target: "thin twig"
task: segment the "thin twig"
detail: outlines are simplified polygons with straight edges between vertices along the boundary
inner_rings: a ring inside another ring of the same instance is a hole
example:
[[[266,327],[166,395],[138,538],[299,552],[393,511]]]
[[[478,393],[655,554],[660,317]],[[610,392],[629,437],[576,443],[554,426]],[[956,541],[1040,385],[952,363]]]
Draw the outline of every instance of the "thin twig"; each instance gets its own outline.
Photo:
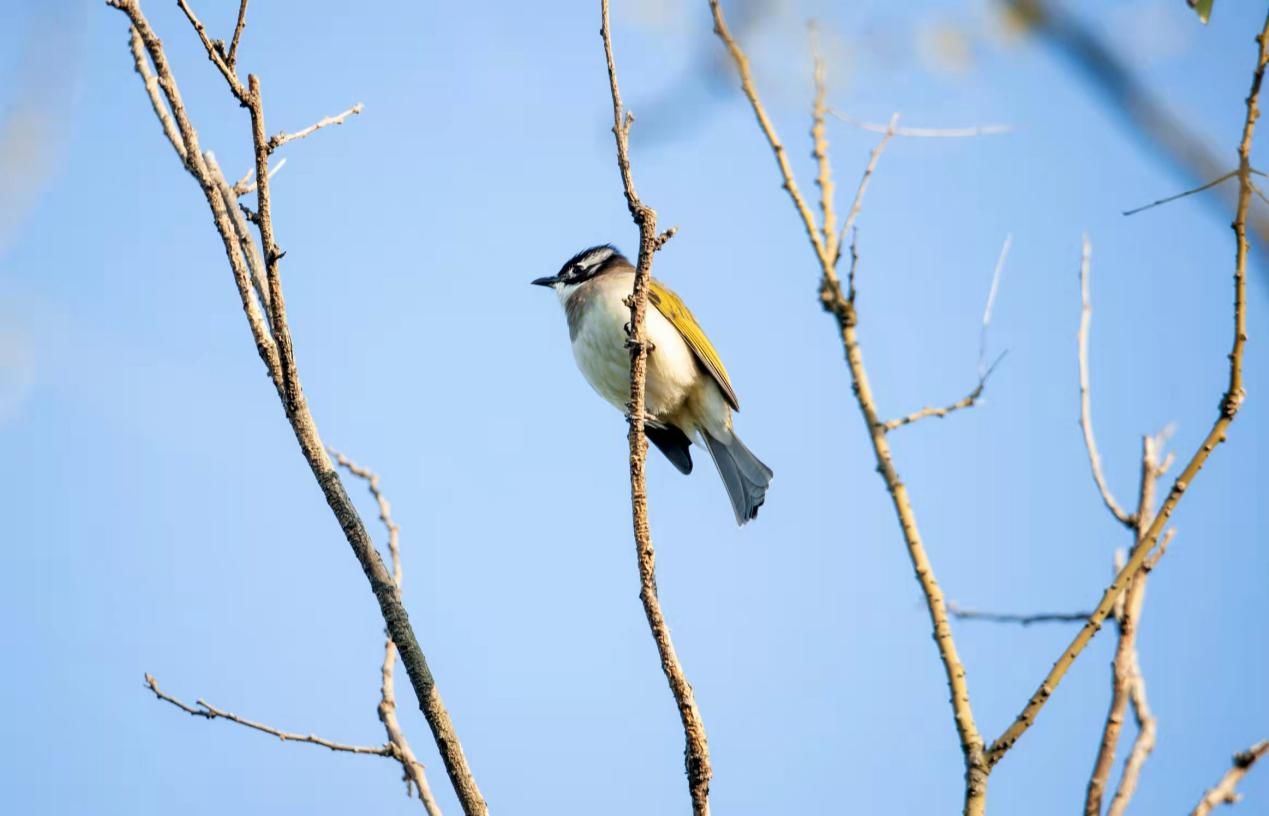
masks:
[[[143,81],[154,112],[169,142],[183,163],[186,159],[186,150],[179,132],[161,92],[157,76],[151,71],[149,59],[146,55],[140,34],[134,26],[130,31],[130,48],[133,55],[135,69]]]
[[[1124,816],[1139,781],[1142,768],[1155,746],[1157,738],[1157,721],[1148,703],[1144,675],[1140,666],[1139,654],[1134,642],[1129,669],[1129,693],[1137,728],[1137,734],[1125,763],[1116,791],[1107,810],[1107,816]],[[1157,555],[1161,555],[1175,530],[1169,529],[1160,544]],[[1124,555],[1122,550],[1116,552],[1116,571],[1122,568]],[[1116,620],[1122,619],[1123,602],[1116,611]],[[1147,566],[1143,568],[1143,575],[1151,567]],[[1125,600],[1126,593],[1121,598],[1121,602]]]
[[[1084,810],[1086,816],[1101,816],[1104,792],[1107,788],[1123,723],[1136,686],[1145,684],[1141,679],[1136,643],[1144,601],[1148,573],[1143,569],[1131,578],[1116,610],[1119,634],[1112,666],[1111,698],[1092,772],[1087,786]],[[1143,439],[1137,510],[1133,517],[1133,550],[1144,545],[1144,535],[1150,524],[1157,482],[1161,474],[1159,445],[1154,437],[1147,435]],[[1129,780],[1126,796],[1130,796],[1136,780]],[[1140,758],[1134,771],[1139,772],[1146,750]]]
[[[154,677],[147,672],[144,676],[147,686],[158,699],[171,704],[192,716],[208,719],[223,719],[275,737],[285,742],[307,743],[327,748],[331,751],[393,757],[393,749],[391,745],[375,746],[360,746],[334,742],[311,734],[307,735],[285,732],[262,723],[246,719],[232,713],[221,710],[200,699],[193,707],[161,691]]]
[[[1200,130],[1193,128],[1187,119],[1174,113],[1165,96],[1154,91],[1156,83],[1148,82],[1137,69],[1136,62],[1122,57],[1098,27],[1087,23],[1071,4],[1049,0],[1001,0],[1023,23],[1021,29],[1035,34],[1073,67],[1077,76],[1082,76],[1091,88],[1103,96],[1106,110],[1121,119],[1127,130],[1184,177],[1187,183],[1199,184],[1219,176],[1228,169],[1224,155],[1211,149]],[[1227,194],[1204,197],[1203,201],[1223,217],[1237,205],[1238,191]],[[1249,212],[1247,222],[1263,243],[1269,243],[1269,218]]]
[[[984,380],[991,371],[986,362],[987,340],[995,303],[999,290],[1005,265],[1012,243],[1012,234],[1007,234],[1002,244],[994,270],[982,317],[979,340],[978,368],[980,380]]]
[[[1130,580],[1148,560],[1177,504],[1215,448],[1227,438],[1228,430],[1246,396],[1243,387],[1243,355],[1246,338],[1246,272],[1248,255],[1247,224],[1251,194],[1250,152],[1259,113],[1259,97],[1266,66],[1269,61],[1269,18],[1268,14],[1257,40],[1259,52],[1248,96],[1242,138],[1238,148],[1240,189],[1237,209],[1232,225],[1236,240],[1234,279],[1234,337],[1229,359],[1229,383],[1222,397],[1219,413],[1212,427],[1173,484],[1168,494],[1131,558],[1106,590],[1089,620],[1061,655],[1014,721],[992,744],[987,753],[991,766],[998,762],[1034,722],[1036,717],[1073,663],[1102,625]]]
[[[1247,774],[1257,761],[1269,753],[1269,740],[1264,740],[1252,746],[1247,750],[1234,755],[1231,767],[1214,787],[1210,788],[1191,812],[1191,816],[1206,816],[1213,809],[1221,804],[1235,804],[1242,798],[1235,789],[1237,785]]]
[[[885,421],[883,424],[884,430],[888,432],[914,423],[922,419],[933,417],[943,418],[956,411],[973,407],[981,397],[989,378],[997,366],[1004,358],[1007,352],[1002,352],[980,377],[976,385],[968,394],[952,404],[940,407],[928,406],[902,417]]]
[[[990,124],[979,126],[955,128],[895,127],[893,135],[903,137],[930,138],[962,138],[1004,134],[1012,131],[1012,126],[1000,124]],[[829,109],[828,113],[839,120],[858,129],[875,133],[889,133],[890,125],[869,122],[855,118],[835,109]]]
[[[862,356],[856,329],[857,317],[854,301],[854,272],[858,252],[852,240],[852,257],[848,280],[848,291],[844,293],[836,269],[845,235],[852,234],[870,178],[898,120],[893,118],[886,134],[873,151],[834,252],[830,252],[799,189],[777,133],[760,100],[750,72],[748,59],[727,27],[719,0],[709,0],[715,31],[736,64],[743,91],[774,154],[786,190],[803,221],[821,268],[820,302],[836,319],[852,380],[854,393],[871,439],[878,466],[893,503],[916,577],[923,591],[937,647],[951,693],[952,710],[965,761],[966,792],[964,809],[966,816],[981,816],[985,812],[987,773],[983,739],[974,720],[964,668],[956,648],[946,604],[924,546],[907,489],[895,467],[886,436],[885,424],[879,417]]]
[[[226,58],[226,63],[231,70],[235,68],[237,53],[241,36],[246,25],[246,18],[247,8],[249,0],[241,0],[236,23]]]
[[[760,100],[752,77],[748,58],[728,29],[719,0],[709,0],[714,24],[714,31],[724,44],[737,67],[743,92],[750,103],[759,125],[771,148],[786,190],[790,197],[819,259],[823,265],[831,265],[834,261],[827,251],[827,246],[817,226],[811,210],[796,184],[785,149],[776,132],[772,122]]]
[[[1025,627],[1035,624],[1081,622],[1085,621],[1089,617],[1089,612],[1063,613],[1046,613],[1024,614],[999,613],[962,608],[953,602],[948,602],[948,611],[955,618],[965,620],[976,620],[994,623],[1000,623],[1019,624]]]
[[[457,796],[467,816],[485,816],[488,809],[475,782],[424,655],[415,636],[398,590],[324,449],[316,424],[300,388],[277,268],[281,255],[274,241],[269,207],[263,111],[258,80],[249,77],[250,91],[244,91],[232,71],[228,71],[214,46],[209,47],[209,58],[218,65],[235,96],[250,108],[258,180],[256,219],[260,230],[270,300],[268,325],[262,320],[234,223],[200,150],[197,132],[188,117],[162,45],[136,0],[108,0],[109,5],[124,12],[138,33],[149,56],[185,149],[185,165],[205,195],[224,245],[256,347],[277,390],[299,446],[370,585],[388,629],[400,653],[422,711],[429,724]],[[210,41],[183,0],[179,1],[207,48]]]
[[[231,188],[236,196],[241,196],[253,192],[257,189],[257,185],[254,179],[256,171],[253,166],[246,174],[236,182]],[[287,159],[283,157],[269,170],[268,177],[271,181],[287,163]]]
[[[1181,193],[1157,200],[1145,205],[1125,211],[1121,214],[1130,216],[1207,190],[1237,176],[1239,171],[1234,170],[1219,177],[1212,181]]]
[[[441,812],[430,788],[423,764],[418,760],[402,730],[397,715],[394,677],[397,649],[388,635],[385,639],[384,656],[381,666],[381,698],[377,708],[378,717],[384,726],[389,743],[397,749],[396,757],[402,766],[408,794],[412,783],[426,812],[431,816],[441,816]],[[328,449],[338,464],[354,475],[364,480],[378,507],[380,519],[386,530],[394,583],[400,590],[403,576],[399,542],[400,529],[392,517],[390,502],[382,491],[378,474],[352,461],[339,451]]]
[[[1106,506],[1119,522],[1129,527],[1133,527],[1134,519],[1118,504],[1106,482],[1094,433],[1091,414],[1091,394],[1089,370],[1089,333],[1092,313],[1089,282],[1092,245],[1086,234],[1082,240],[1080,272],[1081,309],[1078,336],[1079,389],[1080,395],[1080,424],[1094,481]]]
[[[657,235],[655,211],[642,202],[635,189],[629,157],[628,134],[634,116],[623,109],[613,53],[608,0],[601,0],[601,32],[612,101],[616,158],[629,211],[640,232],[640,247],[632,292],[627,301],[630,311],[628,346],[630,350],[629,457],[633,533],[640,577],[640,597],[660,658],[662,668],[678,707],[685,740],[685,767],[694,816],[707,816],[709,812],[709,790],[712,773],[705,727],[690,684],[675,651],[657,594],[654,551],[648,517],[646,482],[645,391],[647,362],[650,349],[645,330],[645,318],[654,252],[673,234]]]
[[[271,137],[267,143],[267,149],[270,153],[276,150],[286,143],[304,138],[323,128],[334,125],[342,125],[349,117],[360,114],[364,108],[364,104],[359,102],[350,108],[336,115],[326,117],[307,127],[294,133],[280,132]]]
[[[816,183],[820,191],[820,203],[822,214],[821,230],[824,238],[826,253],[831,257],[838,255],[838,242],[845,239],[845,234],[838,238],[834,205],[835,192],[828,149],[827,129],[826,125],[827,99],[826,64],[818,50],[818,33],[813,23],[810,30],[811,47],[813,58],[813,75],[815,91],[812,113],[811,137],[813,146],[812,154],[816,161],[818,170]]]
[[[840,244],[847,233],[853,231],[855,223],[861,211],[864,198],[872,176],[887,145],[895,134],[899,119],[899,113],[894,113],[891,119],[888,128],[871,152],[863,174],[858,185],[851,207],[844,222],[840,239],[835,246],[835,251],[830,254],[834,267],[840,258]]]
[[[185,0],[177,0],[177,5],[184,13],[196,32],[203,45],[209,59],[216,67],[225,79],[234,95],[245,107],[248,103],[248,91],[239,80],[233,67],[227,63],[225,58],[221,51],[210,38],[205,27]]]

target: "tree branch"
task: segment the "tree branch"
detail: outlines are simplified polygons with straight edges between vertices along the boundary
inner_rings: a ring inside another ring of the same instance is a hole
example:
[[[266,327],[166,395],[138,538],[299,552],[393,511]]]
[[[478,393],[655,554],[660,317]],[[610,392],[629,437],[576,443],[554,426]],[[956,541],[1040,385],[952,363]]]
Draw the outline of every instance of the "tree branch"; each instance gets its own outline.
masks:
[[[931,138],[962,138],[1004,134],[1012,131],[1012,126],[1000,124],[987,125],[959,128],[894,127],[894,135],[902,137]],[[875,133],[886,133],[891,129],[891,125],[864,121],[837,110],[831,109],[827,112],[835,118],[858,129]]]
[[[1106,507],[1119,522],[1132,528],[1136,521],[1119,505],[1106,483],[1094,433],[1091,414],[1091,394],[1088,351],[1091,320],[1091,304],[1089,280],[1090,275],[1091,243],[1086,234],[1082,240],[1082,248],[1080,270],[1081,308],[1078,335],[1079,388],[1080,396],[1080,424],[1093,478]]]
[[[238,13],[237,20],[228,52],[225,58],[228,66],[232,71],[235,67],[238,47],[240,42],[240,39],[246,24],[246,13],[249,0],[241,0]]]
[[[280,132],[271,137],[267,143],[267,150],[271,153],[286,143],[304,138],[323,128],[334,125],[341,125],[350,117],[361,113],[365,106],[359,102],[350,108],[337,115],[326,117],[307,127],[294,133]]]
[[[635,188],[630,166],[628,136],[634,115],[623,109],[613,53],[608,0],[601,0],[601,31],[612,100],[617,163],[630,213],[640,232],[640,246],[632,293],[627,300],[630,311],[628,346],[630,350],[629,459],[633,532],[640,577],[640,598],[660,657],[662,668],[678,707],[685,738],[685,768],[695,816],[706,816],[709,812],[709,790],[712,773],[705,727],[690,684],[675,651],[657,593],[655,571],[655,555],[648,519],[646,484],[645,389],[647,359],[651,348],[644,329],[653,254],[674,234],[672,229],[658,236],[655,211],[640,200]]]
[[[200,149],[197,133],[188,117],[160,41],[135,0],[108,0],[108,4],[124,12],[138,33],[151,60],[185,148],[186,166],[204,193],[223,242],[258,351],[276,387],[299,446],[370,585],[388,629],[398,649],[459,800],[467,816],[485,816],[488,810],[475,782],[424,655],[413,632],[399,592],[328,457],[301,388],[285,308],[278,267],[281,256],[274,239],[269,202],[267,158],[263,107],[257,78],[250,77],[247,92],[224,62],[184,0],[178,1],[235,95],[251,112],[258,184],[256,218],[264,250],[270,319],[268,328],[259,316],[236,228]]]
[[[426,812],[431,816],[440,816],[441,812],[430,788],[423,765],[416,757],[400,726],[396,713],[394,673],[398,651],[389,634],[385,639],[384,656],[381,666],[381,698],[377,708],[378,717],[384,726],[389,743],[395,750],[395,756],[402,766],[408,795],[412,783]],[[364,480],[379,509],[379,516],[386,530],[394,583],[399,590],[402,585],[402,568],[399,543],[399,527],[392,518],[390,502],[382,491],[378,474],[350,460],[343,454],[333,449],[327,449],[338,464],[354,475]]]
[[[1005,355],[1003,352],[980,377],[975,388],[957,402],[941,407],[927,406],[903,417],[889,420],[884,423],[884,430],[888,432],[904,426],[912,424],[922,419],[932,417],[943,418],[956,411],[973,407],[981,397],[988,379]]]
[[[205,27],[185,0],[177,0],[178,7],[182,10],[195,30],[206,51],[209,60],[215,65],[227,82],[231,91],[244,107],[248,104],[248,91],[242,85],[233,67],[227,63],[225,58],[208,35]],[[240,12],[245,13],[245,2],[240,8]],[[135,3],[137,0],[124,0],[125,3]]]
[[[361,746],[337,743],[312,735],[285,732],[265,724],[243,718],[232,713],[221,710],[200,699],[196,701],[195,706],[191,706],[161,691],[154,677],[146,672],[144,676],[147,686],[158,699],[171,704],[192,716],[208,719],[223,719],[275,737],[285,742],[294,742],[311,744],[327,748],[333,751],[360,754],[364,754],[393,757],[393,749],[391,745],[375,746]]]
[[[1104,795],[1112,769],[1122,727],[1135,687],[1144,698],[1144,681],[1141,676],[1136,641],[1144,600],[1147,572],[1142,570],[1130,578],[1117,613],[1119,635],[1112,667],[1111,701],[1103,728],[1098,751],[1086,791],[1084,816],[1100,816]],[[1147,434],[1143,439],[1137,512],[1133,515],[1133,550],[1142,546],[1152,515],[1157,481],[1162,474],[1159,456],[1160,443]],[[1136,779],[1128,779],[1126,766],[1124,779],[1116,796],[1125,808],[1135,786]],[[1149,744],[1134,746],[1139,755],[1133,771],[1138,774],[1149,752]]]
[[[1173,484],[1167,496],[1128,562],[1104,593],[1091,617],[1059,658],[1014,721],[992,744],[987,753],[991,766],[998,762],[1034,722],[1037,715],[1074,661],[1095,635],[1132,578],[1148,560],[1177,504],[1218,444],[1223,442],[1245,396],[1242,381],[1243,354],[1246,338],[1246,272],[1248,252],[1247,221],[1252,191],[1250,151],[1259,112],[1259,97],[1266,65],[1269,60],[1269,19],[1268,15],[1257,39],[1259,52],[1246,105],[1247,112],[1239,148],[1239,191],[1238,205],[1232,226],[1236,239],[1234,282],[1235,295],[1233,344],[1229,357],[1229,383],[1222,397],[1219,413],[1212,427]]]
[[[1034,624],[1045,623],[1057,623],[1082,622],[1086,620],[1090,613],[1085,612],[1067,613],[1044,613],[1024,614],[1000,613],[962,608],[954,602],[948,602],[948,611],[955,618],[965,620],[977,620],[994,623],[1015,623],[1026,627]]]
[[[1234,755],[1231,768],[1224,775],[1217,785],[1207,791],[1203,797],[1191,812],[1191,816],[1206,816],[1213,809],[1221,804],[1232,804],[1238,802],[1241,797],[1236,791],[1236,786],[1255,764],[1260,759],[1269,753],[1269,739],[1253,745],[1247,750]]]
[[[853,273],[848,273],[848,293],[844,293],[836,269],[841,253],[841,240],[834,245],[819,229],[800,192],[778,136],[758,96],[745,54],[727,28],[719,0],[709,0],[715,31],[736,64],[743,91],[774,154],[786,189],[803,222],[821,267],[821,304],[836,318],[857,403],[869,433],[880,472],[894,505],[915,575],[923,591],[935,639],[950,690],[954,719],[965,759],[966,777],[965,816],[980,816],[985,812],[987,773],[983,741],[974,720],[964,668],[957,651],[943,594],[936,580],[921,537],[910,498],[894,464],[886,436],[885,423],[879,419],[856,332],[857,316],[854,300]],[[871,175],[898,122],[895,116],[889,129],[872,153],[841,232],[843,238],[853,230]],[[858,258],[852,241],[852,271]],[[827,148],[816,145],[817,154]]]

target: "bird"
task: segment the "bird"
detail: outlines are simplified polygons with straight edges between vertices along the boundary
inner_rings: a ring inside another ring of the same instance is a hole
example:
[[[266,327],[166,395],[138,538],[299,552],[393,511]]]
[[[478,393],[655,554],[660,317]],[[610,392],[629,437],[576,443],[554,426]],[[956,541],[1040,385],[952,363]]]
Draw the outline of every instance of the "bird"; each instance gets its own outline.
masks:
[[[739,410],[739,401],[717,351],[680,297],[657,279],[649,279],[648,302],[654,307],[645,313],[645,333],[651,347],[646,370],[645,409],[645,435],[683,475],[693,472],[690,447],[694,440],[708,451],[724,483],[738,526],[756,518],[774,473],[743,444],[733,429],[732,412]],[[584,249],[566,261],[556,275],[534,279],[530,284],[554,289],[565,311],[574,359],[587,382],[600,396],[626,414],[630,399],[629,309],[626,298],[632,293],[635,267],[610,243]]]

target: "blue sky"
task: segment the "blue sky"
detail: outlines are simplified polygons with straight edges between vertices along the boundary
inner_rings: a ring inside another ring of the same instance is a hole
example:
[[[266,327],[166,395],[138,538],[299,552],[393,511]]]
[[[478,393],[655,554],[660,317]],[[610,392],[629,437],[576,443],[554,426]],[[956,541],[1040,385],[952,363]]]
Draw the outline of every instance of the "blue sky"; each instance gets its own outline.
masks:
[[[669,813],[687,810],[679,726],[640,607],[629,525],[624,423],[574,371],[559,305],[528,282],[594,242],[636,247],[614,163],[597,4],[321,3],[254,6],[240,63],[262,77],[271,133],[365,102],[356,120],[290,146],[274,187],[275,221],[303,381],[325,440],[379,471],[403,530],[406,602],[483,791],[497,813]],[[154,700],[141,684],[147,670],[171,693],[331,740],[374,744],[381,622],[369,591],[302,460],[254,351],[203,199],[164,141],[131,65],[123,16],[95,2],[4,3],[0,22],[0,111],[27,124],[33,151],[9,154],[0,236],[0,438],[8,511],[0,581],[3,724],[0,773],[8,813],[61,814],[410,812],[395,767],[192,719]],[[760,85],[806,189],[811,188],[805,20],[818,17],[831,60],[832,104],[861,118],[935,127],[1007,122],[1009,135],[963,140],[896,139],[882,160],[859,225],[861,340],[881,410],[889,416],[960,397],[976,380],[980,314],[1002,240],[1014,236],[988,341],[1008,354],[975,410],[897,432],[894,447],[944,591],[962,605],[1009,611],[1077,610],[1094,604],[1127,537],[1099,504],[1079,436],[1075,344],[1080,233],[1093,239],[1093,407],[1108,479],[1123,503],[1133,500],[1141,435],[1175,422],[1174,449],[1187,458],[1210,425],[1226,378],[1233,250],[1227,217],[1196,197],[1126,219],[1120,211],[1185,189],[1063,65],[1036,43],[1007,33],[984,3],[842,3],[784,3],[745,34]],[[777,474],[760,520],[739,530],[708,467],[685,479],[654,453],[648,479],[662,600],[711,736],[715,813],[947,813],[960,809],[960,755],[925,611],[853,400],[833,323],[817,307],[815,262],[744,100],[706,70],[720,55],[701,3],[614,2],[616,47],[640,193],[679,234],[657,258],[657,273],[688,301],[724,357],[744,406],[736,427]],[[1139,646],[1160,736],[1135,804],[1139,813],[1186,811],[1240,749],[1269,735],[1265,470],[1269,416],[1261,326],[1269,319],[1264,273],[1250,287],[1246,409],[1176,513],[1177,540],[1152,577]],[[1233,166],[1260,9],[1224,1],[1204,29],[1179,0],[1076,5]],[[990,782],[991,813],[1059,814],[1079,808],[1107,702],[1112,638],[1102,634]],[[963,622],[955,627],[981,728],[1004,729],[1073,632],[1061,627],[1004,628]],[[232,176],[249,165],[249,128],[173,3],[147,3],[204,141]],[[834,123],[830,134],[840,190],[851,191],[876,136]],[[459,812],[407,687],[402,719],[448,812]],[[1269,809],[1269,771],[1246,779],[1244,813]],[[225,37],[237,4],[203,2],[200,16]]]

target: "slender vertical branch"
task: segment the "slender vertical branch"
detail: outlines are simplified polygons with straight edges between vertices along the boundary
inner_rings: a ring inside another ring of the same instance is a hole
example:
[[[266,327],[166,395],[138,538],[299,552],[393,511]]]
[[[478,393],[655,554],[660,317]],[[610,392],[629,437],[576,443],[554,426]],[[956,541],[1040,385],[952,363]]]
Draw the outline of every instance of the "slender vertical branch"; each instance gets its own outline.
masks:
[[[228,66],[231,70],[235,69],[237,53],[240,42],[241,36],[246,25],[246,18],[247,8],[249,0],[240,0],[240,4],[236,23],[229,48],[225,58]]]
[[[441,816],[441,811],[430,788],[423,765],[414,754],[397,718],[394,675],[398,650],[390,636],[385,638],[384,655],[380,671],[381,676],[380,699],[376,712],[383,725],[394,756],[402,766],[409,793],[411,784],[418,792],[420,802],[428,816]],[[399,541],[400,529],[392,517],[390,502],[382,491],[378,474],[352,461],[342,454],[330,448],[329,453],[335,457],[336,462],[350,473],[364,480],[378,507],[380,520],[385,527],[393,579],[398,589],[402,586],[403,575]]]
[[[1136,644],[1148,573],[1143,570],[1131,577],[1123,596],[1118,615],[1119,634],[1112,666],[1111,700],[1094,765],[1086,791],[1084,816],[1099,816],[1113,764],[1122,726],[1135,688],[1142,686]],[[1138,504],[1133,519],[1134,541],[1130,553],[1144,544],[1143,537],[1150,523],[1157,481],[1161,475],[1159,453],[1156,438],[1148,435],[1143,438]]]
[[[1090,273],[1092,243],[1086,234],[1082,240],[1080,271],[1081,308],[1078,335],[1079,385],[1080,401],[1080,424],[1094,481],[1107,508],[1123,525],[1134,527],[1134,520],[1116,501],[1105,480],[1093,429],[1091,414],[1091,397],[1088,348],[1091,322]]]
[[[250,109],[258,184],[256,222],[260,231],[269,294],[270,326],[254,317],[255,302],[234,221],[228,213],[219,186],[205,162],[196,131],[187,114],[161,43],[135,0],[108,0],[109,5],[126,13],[148,54],[185,150],[185,165],[204,193],[226,251],[258,351],[271,375],[299,446],[370,585],[391,636],[400,654],[457,796],[467,816],[485,816],[488,809],[472,775],[448,713],[440,697],[426,659],[416,639],[398,589],[376,549],[324,447],[301,388],[278,270],[279,252],[273,235],[268,188],[267,141],[264,135],[264,115],[258,79],[251,76],[246,90],[212,43],[185,0],[178,3],[198,32],[210,59],[222,73],[233,95]]]
[[[934,637],[950,690],[954,720],[965,760],[965,816],[980,816],[985,812],[988,769],[984,754],[984,742],[975,722],[964,667],[956,648],[945,600],[927,555],[907,488],[899,476],[890,450],[885,423],[880,417],[863,360],[858,334],[853,281],[857,252],[852,240],[848,291],[844,292],[835,268],[841,255],[840,241],[830,250],[830,244],[817,229],[814,218],[801,193],[778,136],[762,104],[750,73],[749,61],[727,27],[719,0],[709,0],[715,31],[736,64],[743,91],[774,154],[786,190],[803,220],[821,269],[820,303],[836,318],[858,407],[864,418],[878,466],[896,512],[914,571],[925,598]],[[871,156],[840,234],[852,233],[868,185],[881,154],[898,124],[895,116]],[[826,157],[819,163],[821,174],[828,172]],[[816,155],[826,154],[826,146],[816,144]]]
[[[1269,18],[1268,14],[1258,38],[1258,57],[1246,103],[1246,115],[1239,149],[1239,185],[1238,206],[1231,226],[1236,238],[1234,274],[1234,337],[1229,359],[1229,384],[1222,398],[1218,415],[1211,428],[1176,479],[1136,550],[1105,592],[1086,624],[1059,657],[1014,721],[992,744],[988,751],[988,761],[992,765],[998,762],[1034,722],[1036,717],[1073,663],[1102,625],[1131,579],[1146,563],[1179,501],[1217,446],[1223,442],[1245,396],[1242,383],[1242,361],[1246,339],[1246,271],[1248,255],[1247,224],[1252,188],[1250,152],[1259,113],[1259,97],[1266,66],[1269,61]]]
[[[627,300],[630,310],[630,348],[629,459],[633,530],[640,577],[640,598],[660,657],[662,668],[677,704],[685,738],[685,767],[695,816],[706,816],[709,812],[709,790],[712,773],[705,727],[690,684],[675,651],[657,593],[655,571],[655,556],[648,520],[646,484],[645,389],[647,358],[652,349],[645,332],[645,317],[653,255],[672,234],[672,230],[660,236],[656,230],[656,212],[641,201],[635,189],[630,165],[628,137],[633,115],[623,110],[613,53],[608,0],[601,0],[601,31],[612,98],[617,161],[629,210],[640,232],[640,247],[632,294]]]
[[[834,204],[835,192],[828,149],[826,118],[828,110],[827,97],[827,71],[825,61],[818,51],[818,39],[816,30],[812,25],[811,34],[811,44],[813,55],[813,71],[815,90],[812,115],[811,137],[813,145],[813,156],[816,160],[818,171],[816,183],[820,190],[820,203],[822,214],[822,232],[826,254],[830,257],[837,257],[839,250]]]
[[[794,181],[794,175],[785,151],[772,122],[761,102],[751,74],[748,58],[730,32],[725,20],[719,0],[709,0],[714,26],[714,31],[723,43],[737,67],[743,92],[751,104],[759,125],[771,148],[785,187],[802,221],[815,252],[823,265],[829,265],[831,257],[827,251],[827,246],[817,226],[811,209]]]

